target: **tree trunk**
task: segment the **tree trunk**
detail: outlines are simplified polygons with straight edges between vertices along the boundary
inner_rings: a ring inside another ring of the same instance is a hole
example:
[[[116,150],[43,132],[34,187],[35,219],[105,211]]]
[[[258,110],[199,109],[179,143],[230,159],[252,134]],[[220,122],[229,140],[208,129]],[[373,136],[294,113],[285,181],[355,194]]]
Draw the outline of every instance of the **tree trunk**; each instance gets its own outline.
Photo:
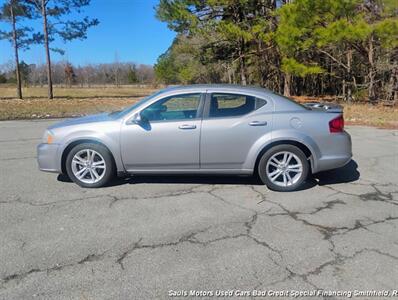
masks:
[[[347,86],[346,81],[344,78],[342,81],[342,95],[344,100],[345,100],[347,99],[346,94],[346,84]]]
[[[241,41],[241,46],[239,50],[239,56],[240,70],[241,84],[243,85],[247,85],[246,70],[245,60],[243,56],[244,54],[244,49],[243,41]]]
[[[42,11],[41,12],[43,19],[43,23],[44,41],[46,56],[47,66],[48,96],[49,99],[53,99],[53,87],[52,80],[51,63],[50,54],[47,25],[47,18],[46,5],[45,0],[41,0],[41,7]]]
[[[375,78],[374,63],[374,56],[373,39],[373,35],[370,36],[369,42],[368,55],[369,67],[368,80],[369,78],[368,93],[368,97],[370,102],[373,103],[376,101],[375,89],[374,82]]]
[[[352,76],[352,66],[351,68],[352,60],[352,49],[350,48],[347,53],[347,77],[348,81],[347,92],[347,99],[350,104],[352,100],[352,84],[350,80],[351,80]]]
[[[11,17],[12,21],[13,37],[13,42],[15,58],[16,70],[17,91],[17,97],[18,99],[22,99],[22,95],[21,80],[19,64],[18,45],[16,27],[16,21],[13,6],[15,1],[11,1],[10,10]]]
[[[241,84],[243,85],[247,85],[247,81],[245,71],[245,62],[243,57],[240,57],[240,68]]]
[[[291,96],[290,90],[291,80],[291,74],[287,73],[285,73],[284,80],[284,93],[283,91],[284,96],[288,96],[287,97]]]

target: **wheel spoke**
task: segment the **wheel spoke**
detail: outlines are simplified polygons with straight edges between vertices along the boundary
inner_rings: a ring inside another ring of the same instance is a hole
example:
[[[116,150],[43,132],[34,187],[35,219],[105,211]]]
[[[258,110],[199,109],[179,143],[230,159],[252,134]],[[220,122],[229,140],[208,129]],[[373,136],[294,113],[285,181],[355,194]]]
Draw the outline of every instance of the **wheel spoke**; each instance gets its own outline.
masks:
[[[83,172],[76,176],[80,179],[84,178],[89,171],[87,168],[82,169],[85,170]]]
[[[77,161],[81,163],[85,163],[86,162],[81,156],[77,155],[75,155],[73,159],[75,161]]]
[[[86,151],[87,157],[87,161],[90,162],[91,161],[90,150],[91,149],[87,149]]]
[[[282,172],[278,169],[276,169],[276,170],[270,173],[269,176],[272,177],[276,174]]]
[[[288,171],[287,170],[286,175],[288,184],[293,184],[292,179]]]
[[[96,178],[92,169],[89,169],[89,173],[92,181],[95,181]]]
[[[95,179],[98,179],[100,176],[95,169],[93,169],[91,170],[93,175],[94,175]]]
[[[285,164],[287,159],[288,153],[284,153],[283,156],[282,163]]]
[[[285,163],[287,166],[291,160],[293,156],[291,153],[288,153],[287,159]]]
[[[275,181],[282,173],[282,171],[278,171],[275,175],[271,177],[271,181]]]
[[[272,161],[270,161],[269,164],[277,168],[278,168],[278,164]]]
[[[88,168],[84,167],[77,172],[76,173],[76,174],[74,175],[79,176]]]
[[[301,168],[301,164],[297,164],[293,165],[289,165],[288,168],[291,169]]]
[[[302,169],[301,165],[296,165],[292,166],[288,166],[288,169],[287,169],[289,172],[293,172],[298,173],[302,172]]]
[[[80,159],[76,159],[78,158],[76,157],[74,158],[73,158],[72,162],[73,162],[79,165],[83,165],[86,163]]]
[[[277,164],[275,165],[279,165],[281,162],[280,161],[275,158],[277,157],[273,157],[270,161],[271,164],[271,162]]]
[[[283,173],[283,183],[285,187],[287,184],[287,178],[286,173]]]

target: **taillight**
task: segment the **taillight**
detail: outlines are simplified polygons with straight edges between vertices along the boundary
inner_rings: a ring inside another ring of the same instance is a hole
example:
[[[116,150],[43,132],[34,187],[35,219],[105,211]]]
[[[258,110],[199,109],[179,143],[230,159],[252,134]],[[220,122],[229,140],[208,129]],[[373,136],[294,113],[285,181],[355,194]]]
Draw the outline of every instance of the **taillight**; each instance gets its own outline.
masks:
[[[340,116],[336,118],[331,120],[329,123],[329,129],[331,133],[343,132],[344,128],[344,119],[342,115],[340,115]]]

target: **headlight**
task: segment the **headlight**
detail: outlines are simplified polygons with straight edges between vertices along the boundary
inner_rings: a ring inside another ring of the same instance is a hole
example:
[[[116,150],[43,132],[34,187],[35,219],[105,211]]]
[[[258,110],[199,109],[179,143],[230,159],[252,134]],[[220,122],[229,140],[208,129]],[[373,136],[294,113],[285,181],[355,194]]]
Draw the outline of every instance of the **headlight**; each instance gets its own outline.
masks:
[[[42,141],[44,143],[51,144],[54,140],[54,135],[50,130],[46,130],[43,136]]]

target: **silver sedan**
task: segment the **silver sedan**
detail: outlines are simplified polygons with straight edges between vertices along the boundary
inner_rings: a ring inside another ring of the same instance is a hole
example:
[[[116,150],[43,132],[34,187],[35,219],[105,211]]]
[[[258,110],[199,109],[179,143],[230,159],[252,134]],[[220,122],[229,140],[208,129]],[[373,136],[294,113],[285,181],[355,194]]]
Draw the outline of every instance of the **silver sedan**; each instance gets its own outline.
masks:
[[[40,170],[67,174],[74,182],[83,187],[100,187],[106,185],[115,175],[138,174],[226,174],[257,175],[263,183],[273,190],[290,191],[299,188],[310,174],[343,166],[351,160],[351,139],[348,133],[344,131],[344,121],[341,107],[334,105],[311,103],[305,106],[265,89],[230,85],[194,85],[169,88],[156,93],[119,112],[107,113],[67,120],[51,126],[45,131],[42,142],[38,147],[38,162]]]

